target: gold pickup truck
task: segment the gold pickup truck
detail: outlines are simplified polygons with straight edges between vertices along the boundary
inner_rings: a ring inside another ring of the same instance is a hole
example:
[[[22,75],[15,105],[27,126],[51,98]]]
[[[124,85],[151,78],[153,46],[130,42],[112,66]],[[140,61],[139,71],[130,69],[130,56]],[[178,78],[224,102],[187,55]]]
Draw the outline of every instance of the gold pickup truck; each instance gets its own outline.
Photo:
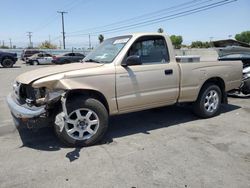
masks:
[[[241,83],[242,73],[242,66],[241,62],[232,62],[228,61],[222,62],[201,62],[177,63],[172,45],[168,36],[164,34],[154,33],[140,33],[116,37],[105,40],[101,45],[83,59],[82,63],[77,63],[65,65],[59,65],[39,69],[25,73],[16,78],[13,87],[13,92],[7,97],[7,101],[17,127],[35,128],[46,125],[53,125],[58,136],[65,144],[72,146],[86,146],[93,145],[101,139],[107,130],[108,124],[109,116],[137,111],[180,103],[188,103],[192,104],[194,113],[200,117],[205,118],[209,118],[219,114],[221,103],[227,103],[227,97],[226,92],[235,88],[238,88]]]

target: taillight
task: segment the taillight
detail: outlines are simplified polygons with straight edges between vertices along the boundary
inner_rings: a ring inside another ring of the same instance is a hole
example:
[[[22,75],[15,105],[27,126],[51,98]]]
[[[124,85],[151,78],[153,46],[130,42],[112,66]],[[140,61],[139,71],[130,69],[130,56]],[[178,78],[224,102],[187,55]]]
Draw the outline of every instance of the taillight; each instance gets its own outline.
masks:
[[[52,56],[53,60],[56,60],[58,58],[56,56]]]

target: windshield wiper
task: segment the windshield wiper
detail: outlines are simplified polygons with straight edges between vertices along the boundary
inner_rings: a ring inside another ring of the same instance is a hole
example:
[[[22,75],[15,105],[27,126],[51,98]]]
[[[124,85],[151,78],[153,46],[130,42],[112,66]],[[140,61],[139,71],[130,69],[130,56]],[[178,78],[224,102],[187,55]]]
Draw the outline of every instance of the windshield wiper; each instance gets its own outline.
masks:
[[[92,59],[87,59],[89,60],[85,60],[84,62],[89,62],[100,63],[102,62]]]

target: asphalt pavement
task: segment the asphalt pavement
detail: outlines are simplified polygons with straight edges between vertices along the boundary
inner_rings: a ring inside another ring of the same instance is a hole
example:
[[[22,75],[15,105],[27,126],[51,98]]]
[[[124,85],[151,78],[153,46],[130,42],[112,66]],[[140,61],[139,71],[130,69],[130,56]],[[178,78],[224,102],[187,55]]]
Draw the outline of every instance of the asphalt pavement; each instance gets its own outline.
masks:
[[[10,69],[0,68],[0,149],[0,187],[86,187],[111,187],[126,188],[163,187],[184,188],[188,187],[207,188],[250,188],[250,97],[229,98],[229,105],[222,105],[222,112],[219,116],[208,119],[199,119],[192,114],[190,107],[172,106],[112,117],[108,131],[104,139],[95,146],[84,148],[67,148],[58,141],[50,127],[34,131],[25,130],[17,131],[14,126],[5,101],[6,96],[11,90],[11,84],[16,76],[23,72],[43,66],[27,66],[19,61],[15,67]]]

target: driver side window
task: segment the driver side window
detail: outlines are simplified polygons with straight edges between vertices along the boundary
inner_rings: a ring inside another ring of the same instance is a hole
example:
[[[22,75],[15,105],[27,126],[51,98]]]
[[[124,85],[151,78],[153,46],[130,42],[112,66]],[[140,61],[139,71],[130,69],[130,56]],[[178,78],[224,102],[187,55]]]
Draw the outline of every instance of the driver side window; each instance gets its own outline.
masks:
[[[143,37],[136,41],[132,46],[129,51],[128,56],[136,55],[140,56],[143,65],[144,64],[156,64],[169,62],[169,57],[167,47],[165,41],[166,40],[162,37],[160,36],[154,37],[156,36],[152,37]]]

